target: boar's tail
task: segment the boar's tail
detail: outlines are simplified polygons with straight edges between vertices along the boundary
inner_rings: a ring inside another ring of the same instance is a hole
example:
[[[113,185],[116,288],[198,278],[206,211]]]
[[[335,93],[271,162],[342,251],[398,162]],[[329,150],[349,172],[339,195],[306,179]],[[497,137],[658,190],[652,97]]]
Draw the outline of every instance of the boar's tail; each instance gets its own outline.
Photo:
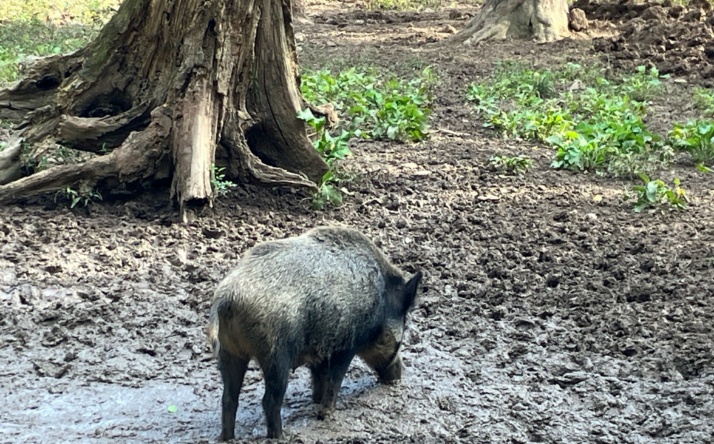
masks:
[[[207,334],[208,340],[212,348],[214,357],[218,356],[220,349],[220,343],[218,338],[219,332],[219,311],[223,302],[221,299],[217,299],[213,304],[211,308],[209,318],[209,322],[207,326]]]

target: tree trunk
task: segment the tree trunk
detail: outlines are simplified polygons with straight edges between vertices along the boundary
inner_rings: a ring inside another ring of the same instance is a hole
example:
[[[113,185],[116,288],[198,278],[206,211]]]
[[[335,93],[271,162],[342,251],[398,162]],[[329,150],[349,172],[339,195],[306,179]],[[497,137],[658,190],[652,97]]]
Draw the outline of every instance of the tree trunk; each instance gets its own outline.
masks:
[[[567,0],[487,0],[479,13],[469,21],[464,29],[452,37],[450,41],[459,43],[476,44],[483,41],[502,40],[508,38],[532,38],[539,42],[551,42],[561,39],[570,35],[568,27],[568,5]]]
[[[17,122],[14,141],[32,143],[51,137],[72,148],[103,154],[78,165],[56,167],[0,186],[0,203],[37,193],[61,189],[80,181],[86,186],[135,183],[171,178],[171,195],[179,205],[184,216],[187,206],[212,203],[211,172],[216,158],[226,159],[228,178],[268,185],[285,185],[314,188],[328,168],[308,139],[304,123],[295,116],[305,106],[299,91],[299,79],[289,0],[126,0],[94,41],[75,53],[41,59],[29,70],[27,78],[0,92],[0,118]],[[0,177],[15,177],[8,166],[0,162]]]

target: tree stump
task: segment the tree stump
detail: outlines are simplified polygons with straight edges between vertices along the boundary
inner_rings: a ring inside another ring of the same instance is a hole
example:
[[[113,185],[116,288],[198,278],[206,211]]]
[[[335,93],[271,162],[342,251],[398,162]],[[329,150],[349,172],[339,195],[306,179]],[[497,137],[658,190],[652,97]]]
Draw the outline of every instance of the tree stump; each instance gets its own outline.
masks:
[[[487,0],[479,13],[466,24],[465,28],[450,38],[451,42],[470,44],[475,44],[486,41],[501,40],[508,38],[531,38],[538,42],[552,42],[569,36],[568,23],[568,4],[566,0]]]
[[[296,115],[305,105],[299,90],[299,76],[289,0],[126,0],[94,41],[75,53],[39,59],[30,69],[26,78],[0,92],[0,118],[17,123],[14,140],[33,143],[49,137],[71,148],[105,154],[76,165],[61,165],[0,186],[0,203],[42,192],[61,189],[80,181],[91,186],[115,186],[171,179],[171,194],[184,216],[187,206],[212,204],[212,166],[216,158],[226,159],[226,174],[230,179],[267,185],[285,185],[315,189],[328,167],[309,141],[304,123]],[[8,172],[15,167],[13,162],[0,163],[0,177],[16,177]]]

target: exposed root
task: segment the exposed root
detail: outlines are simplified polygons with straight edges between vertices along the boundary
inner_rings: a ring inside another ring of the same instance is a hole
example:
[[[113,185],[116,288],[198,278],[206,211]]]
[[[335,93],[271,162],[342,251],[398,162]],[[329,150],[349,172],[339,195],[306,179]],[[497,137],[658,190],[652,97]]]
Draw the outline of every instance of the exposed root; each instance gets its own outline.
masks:
[[[143,105],[131,109],[119,115],[97,118],[88,118],[62,115],[57,126],[57,136],[58,141],[80,150],[97,153],[101,153],[108,149],[114,148],[120,145],[132,131],[142,130],[149,124],[148,105]]]
[[[20,154],[21,156],[23,137],[15,136],[8,141],[3,151],[0,151],[0,185],[9,183],[21,177],[21,169]]]
[[[254,182],[258,185],[265,186],[289,186],[308,189],[314,192],[318,190],[317,184],[304,176],[294,173],[292,173],[280,168],[270,166],[264,163],[254,154],[250,150],[241,132],[233,131],[224,135],[222,141],[229,156],[229,164],[231,175],[237,177],[243,182]]]
[[[147,130],[130,135],[121,146],[110,154],[94,158],[83,163],[79,164],[57,166],[0,186],[0,203],[7,203],[18,199],[36,194],[61,190],[80,181],[91,187],[95,186],[99,180],[115,177],[126,183],[153,176],[157,162],[165,150],[168,135],[171,128],[172,120],[164,107],[155,109],[151,115],[152,121]]]
[[[28,63],[33,63],[24,69],[26,78],[15,83],[6,88],[0,90],[0,119],[16,122],[22,121],[28,113],[43,107],[55,104],[58,88],[64,79],[81,66],[78,56],[74,53],[68,55],[47,57],[31,59]]]
[[[313,104],[308,104],[308,106],[312,112],[316,117],[321,116],[326,118],[326,123],[327,128],[334,128],[339,122],[339,117],[337,112],[335,109],[333,104],[329,103],[327,104],[318,106]]]

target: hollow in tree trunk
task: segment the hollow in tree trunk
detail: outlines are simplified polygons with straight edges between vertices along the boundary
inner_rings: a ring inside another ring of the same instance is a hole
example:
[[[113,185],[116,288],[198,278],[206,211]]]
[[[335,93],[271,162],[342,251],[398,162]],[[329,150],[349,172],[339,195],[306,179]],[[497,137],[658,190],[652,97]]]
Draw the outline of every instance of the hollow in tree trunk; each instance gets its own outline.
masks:
[[[299,79],[289,0],[126,0],[94,41],[75,53],[41,59],[29,70],[25,79],[0,92],[0,118],[17,123],[16,130],[0,163],[0,203],[81,183],[85,186],[120,187],[171,179],[171,195],[185,216],[187,207],[212,203],[212,165],[217,158],[225,161],[227,178],[267,185],[283,185],[314,188],[328,168],[307,137],[305,126],[295,115],[304,105],[299,89]],[[59,166],[18,179],[19,146],[23,141],[33,143],[49,137],[69,147],[101,154],[81,164]]]
[[[468,22],[465,28],[451,38],[452,42],[474,44],[484,41],[501,40],[508,38],[531,38],[539,42],[551,42],[569,36],[568,21],[568,5],[567,0],[487,0],[478,14]]]

